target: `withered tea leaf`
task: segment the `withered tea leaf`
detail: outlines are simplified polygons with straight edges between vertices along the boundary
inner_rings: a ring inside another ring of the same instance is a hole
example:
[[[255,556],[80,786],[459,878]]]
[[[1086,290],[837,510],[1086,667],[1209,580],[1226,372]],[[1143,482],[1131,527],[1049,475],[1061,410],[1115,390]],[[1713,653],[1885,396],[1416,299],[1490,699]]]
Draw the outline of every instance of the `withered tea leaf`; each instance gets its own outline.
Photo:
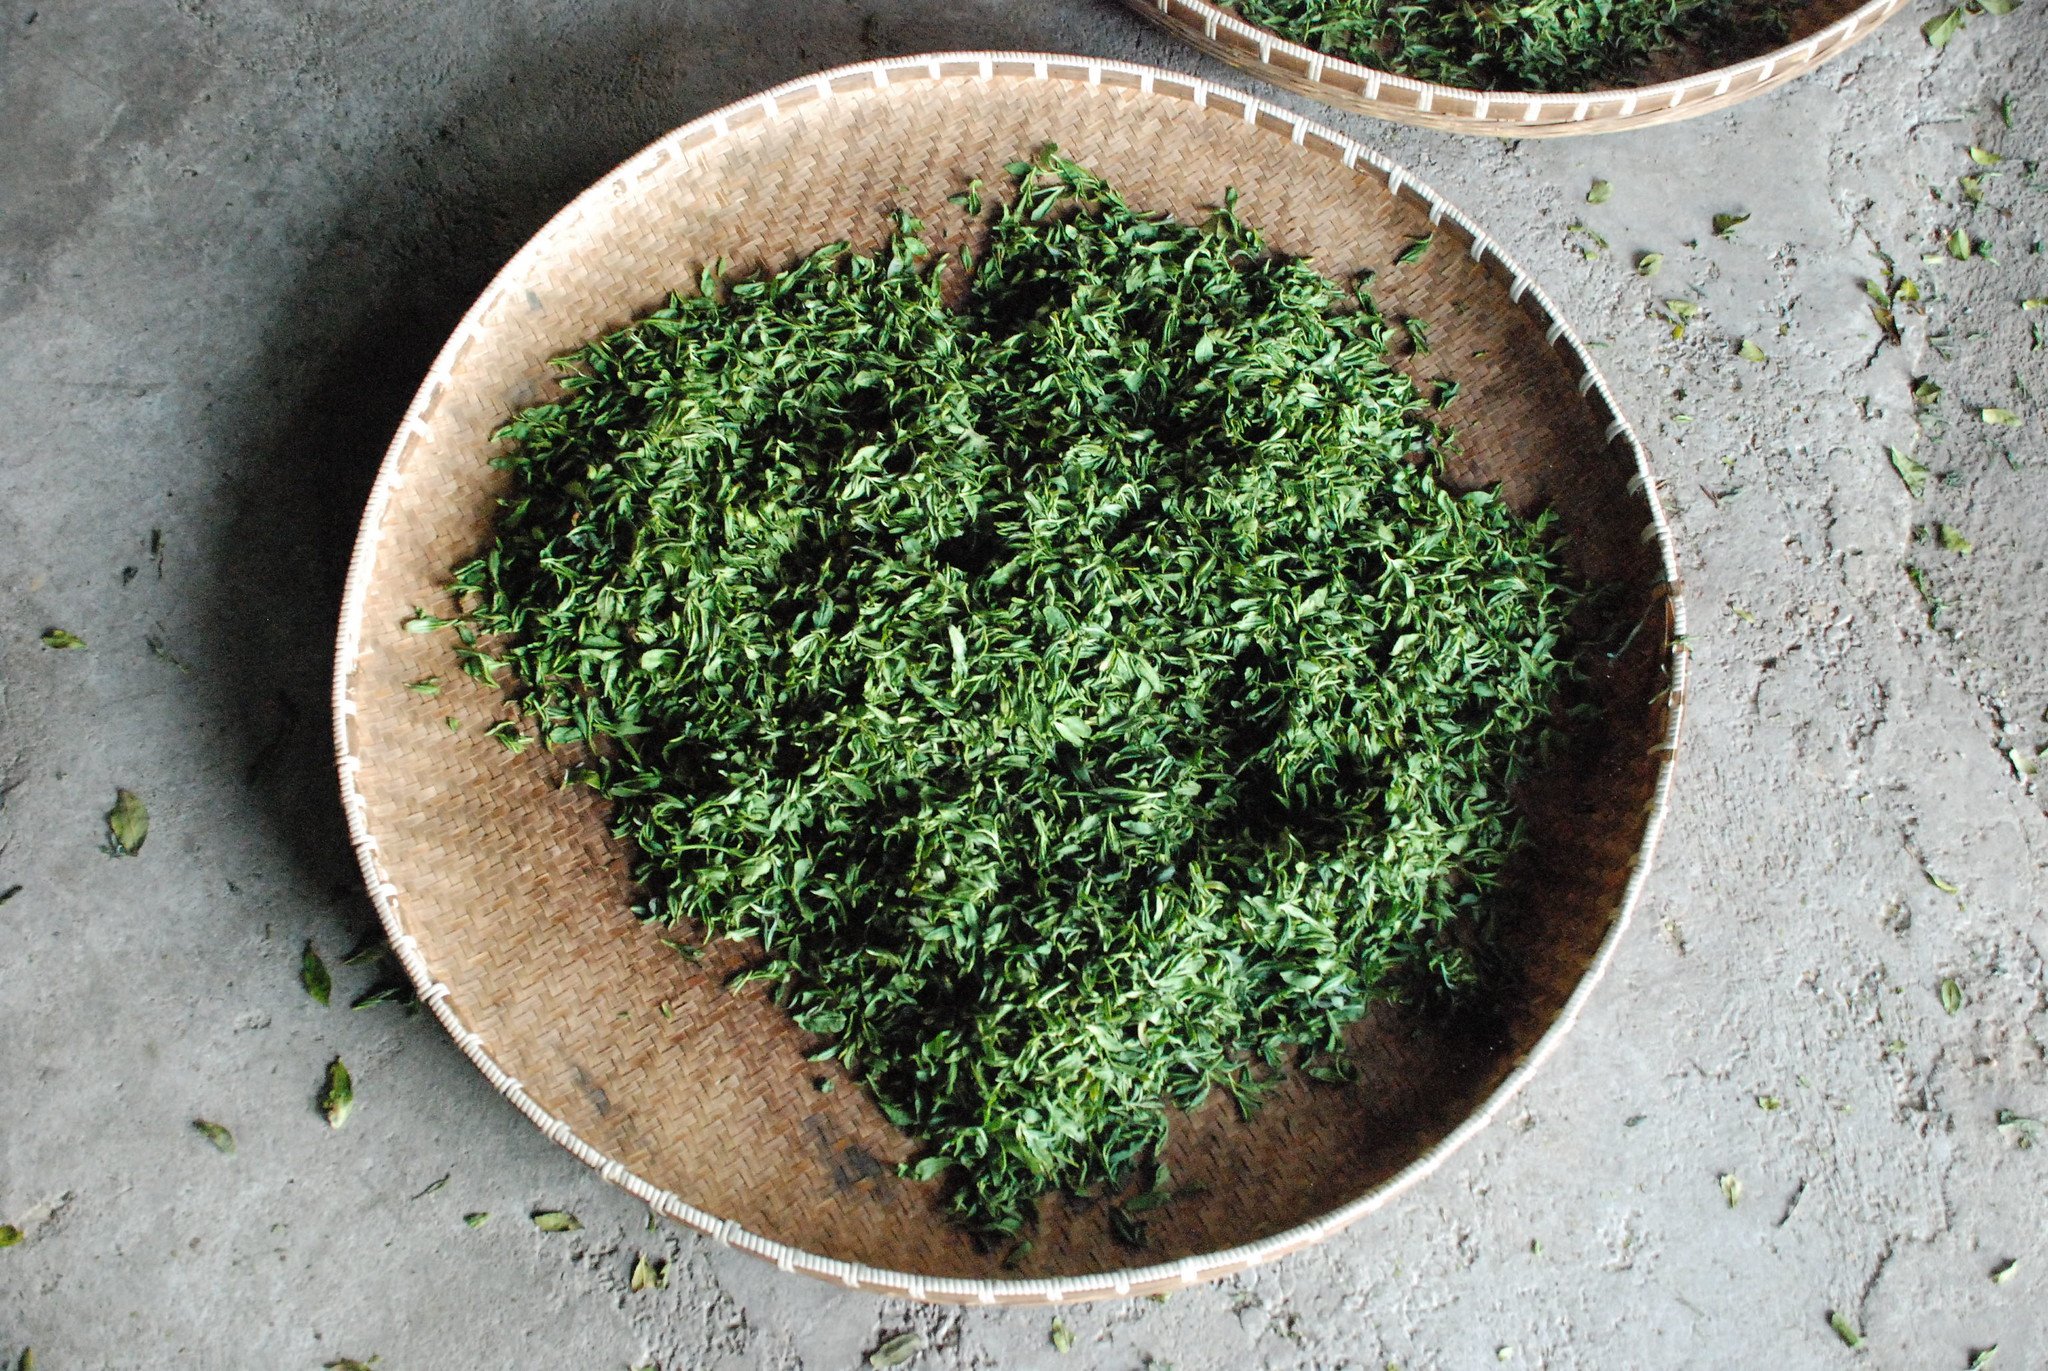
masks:
[[[868,1365],[876,1371],[885,1371],[890,1368],[906,1365],[921,1353],[926,1345],[925,1338],[918,1332],[910,1331],[889,1338],[868,1355]]]

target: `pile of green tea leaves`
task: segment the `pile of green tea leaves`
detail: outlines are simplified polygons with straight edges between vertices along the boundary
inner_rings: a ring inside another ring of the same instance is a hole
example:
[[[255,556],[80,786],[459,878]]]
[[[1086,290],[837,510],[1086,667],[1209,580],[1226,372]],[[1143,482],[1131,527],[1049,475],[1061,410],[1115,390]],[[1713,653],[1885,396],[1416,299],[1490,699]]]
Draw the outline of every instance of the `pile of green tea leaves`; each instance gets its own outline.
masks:
[[[1755,47],[1759,42],[1782,41],[1787,31],[1780,0],[1529,0],[1501,5],[1403,0],[1222,0],[1248,20],[1331,55],[1414,78],[1465,88],[1569,92],[1634,83],[1652,58],[1684,43],[1711,53]]]
[[[1546,544],[1546,520],[1518,521],[1492,493],[1448,494],[1433,472],[1446,437],[1392,356],[1401,328],[1300,261],[1272,256],[1229,204],[1200,227],[1134,211],[1094,174],[1052,152],[1013,167],[1015,194],[991,212],[973,188],[957,200],[993,222],[981,256],[934,254],[907,215],[875,258],[830,245],[773,278],[720,279],[564,359],[563,399],[523,411],[502,430],[514,483],[487,551],[456,574],[470,669],[487,681],[508,665],[541,740],[590,750],[588,770],[636,853],[645,917],[715,938],[758,939],[766,960],[737,979],[762,983],[929,1153],[909,1173],[944,1178],[955,1213],[984,1236],[1018,1232],[1044,1193],[1113,1190],[1155,1159],[1172,1105],[1193,1106],[1220,1084],[1247,1101],[1289,1063],[1341,1078],[1341,1033],[1377,1002],[1471,979],[1461,937],[1515,839],[1508,779],[1569,671],[1566,620],[1576,600]]]

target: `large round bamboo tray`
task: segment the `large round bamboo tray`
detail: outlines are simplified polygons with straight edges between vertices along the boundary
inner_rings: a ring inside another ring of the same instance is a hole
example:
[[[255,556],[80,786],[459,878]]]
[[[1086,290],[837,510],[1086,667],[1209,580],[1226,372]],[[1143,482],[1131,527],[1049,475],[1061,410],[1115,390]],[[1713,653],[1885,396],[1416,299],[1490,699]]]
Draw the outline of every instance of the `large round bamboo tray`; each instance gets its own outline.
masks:
[[[1362,146],[1252,98],[1162,70],[1058,55],[952,54],[856,65],[792,83],[684,125],[637,155],[574,201],[514,257],[466,315],[428,374],[375,480],[348,578],[333,687],[339,771],[351,836],[391,942],[427,1005],[498,1089],[559,1144],[664,1215],[792,1271],[920,1300],[1024,1304],[1166,1290],[1228,1273],[1316,1241],[1390,1201],[1482,1126],[1563,1036],[1599,977],[1636,897],[1659,824],[1682,693],[1681,615],[1670,542],[1639,444],[1576,338],[1543,292],[1461,213]],[[442,606],[449,569],[484,540],[504,478],[487,464],[497,423],[552,391],[550,358],[649,309],[711,259],[772,270],[837,237],[874,247],[896,205],[928,216],[928,233],[963,243],[967,223],[944,199],[974,177],[1005,186],[1003,165],[1051,142],[1108,176],[1135,204],[1197,218],[1231,186],[1278,250],[1311,254],[1332,274],[1378,266],[1383,306],[1433,321],[1429,375],[1457,375],[1463,451],[1446,476],[1461,487],[1496,484],[1517,509],[1556,508],[1580,572],[1614,586],[1638,628],[1592,675],[1603,721],[1529,786],[1523,804],[1536,839],[1502,921],[1515,971],[1486,1008],[1447,1018],[1380,1011],[1356,1032],[1357,1085],[1287,1084],[1250,1123],[1215,1104],[1175,1121],[1168,1157],[1176,1183],[1208,1187],[1153,1214],[1145,1251],[1117,1246],[1100,1210],[1049,1199],[1031,1252],[1010,1269],[947,1222],[932,1186],[898,1178],[894,1164],[915,1150],[853,1083],[821,1093],[811,1040],[757,992],[724,989],[755,950],[728,942],[688,962],[632,917],[626,861],[592,792],[558,786],[569,760],[536,748],[514,756],[482,732],[509,712],[504,696],[460,675],[450,635],[405,633],[412,606]],[[1409,241],[1434,231],[1434,247],[1418,263],[1388,267]],[[431,674],[448,684],[435,700],[405,688]]]
[[[1490,91],[1449,86],[1388,73],[1289,40],[1209,0],[1125,0],[1131,6],[1199,48],[1257,76],[1339,108],[1411,125],[1508,138],[1542,137],[1613,132],[1679,120],[1731,106],[1792,80],[1865,38],[1905,4],[1903,0],[1809,0],[1790,14],[1792,41],[1753,58],[1705,71],[1663,73],[1640,86],[1573,93]]]

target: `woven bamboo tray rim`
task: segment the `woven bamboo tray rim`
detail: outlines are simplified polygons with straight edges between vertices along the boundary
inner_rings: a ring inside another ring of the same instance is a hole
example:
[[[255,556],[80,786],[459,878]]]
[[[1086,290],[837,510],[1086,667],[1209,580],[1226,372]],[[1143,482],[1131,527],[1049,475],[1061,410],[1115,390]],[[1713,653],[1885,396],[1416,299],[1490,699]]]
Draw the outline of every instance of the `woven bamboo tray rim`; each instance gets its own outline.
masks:
[[[1209,0],[1125,0],[1128,5],[1207,52],[1263,78],[1344,109],[1420,126],[1510,138],[1603,133],[1667,122],[1725,108],[1790,80],[1862,40],[1904,6],[1907,0],[1869,0],[1819,30],[1759,56],[1687,76],[1642,86],[1575,92],[1536,92],[1458,87],[1387,72],[1292,41]]]
[[[1644,450],[1586,349],[1546,293],[1470,219],[1410,173],[1346,136],[1251,96],[1198,78],[1131,63],[1038,53],[960,52],[863,62],[792,81],[698,118],[655,141],[573,200],[514,255],[459,323],[432,366],[378,469],[347,575],[337,640],[332,708],[338,775],[350,839],[391,946],[427,1007],[486,1078],[548,1137],[655,1212],[781,1268],[869,1291],[919,1300],[979,1304],[1042,1304],[1167,1291],[1229,1274],[1317,1242],[1388,1203],[1431,1173],[1490,1122],[1561,1042],[1603,977],[1638,901],[1667,808],[1685,694],[1685,615],[1671,533]],[[1634,472],[1627,489],[1648,511],[1640,542],[1654,548],[1663,579],[1653,598],[1664,645],[1656,661],[1665,681],[1662,738],[1649,750],[1658,760],[1628,874],[1599,946],[1551,1023],[1475,1111],[1400,1170],[1338,1209],[1253,1242],[1173,1260],[1087,1274],[1011,1280],[924,1274],[820,1255],[750,1230],[649,1181],[586,1140],[503,1069],[484,1040],[457,1012],[406,920],[405,903],[370,824],[356,733],[355,673],[365,658],[366,612],[388,508],[405,481],[403,458],[430,433],[434,412],[458,363],[486,327],[485,319],[563,229],[628,197],[639,180],[740,130],[801,107],[903,84],[1000,81],[1067,82],[1161,95],[1245,123],[1383,180],[1391,196],[1425,208],[1430,224],[1453,229],[1474,263],[1509,282],[1508,297],[1540,326],[1545,343],[1565,351],[1580,394],[1606,418],[1605,438]]]

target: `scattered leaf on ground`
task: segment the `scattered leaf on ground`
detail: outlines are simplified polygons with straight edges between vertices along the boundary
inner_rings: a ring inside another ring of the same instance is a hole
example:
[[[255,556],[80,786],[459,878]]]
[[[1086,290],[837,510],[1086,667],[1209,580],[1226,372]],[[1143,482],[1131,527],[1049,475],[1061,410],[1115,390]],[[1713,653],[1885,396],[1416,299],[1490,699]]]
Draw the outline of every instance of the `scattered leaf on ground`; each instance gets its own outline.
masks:
[[[368,1360],[345,1358],[329,1361],[323,1364],[327,1371],[373,1371],[377,1363],[381,1361],[381,1355],[372,1355]]]
[[[565,1232],[581,1230],[582,1226],[580,1222],[573,1214],[562,1211],[538,1211],[531,1215],[532,1223],[543,1232]]]
[[[2030,1149],[2039,1139],[2042,1129],[2040,1120],[2018,1114],[2011,1110],[2001,1109],[1996,1116],[1996,1124],[2002,1135],[2020,1149]]]
[[[1915,379],[1911,393],[1917,407],[1924,408],[1932,407],[1938,403],[1944,393],[1942,387],[1930,377],[1922,376]]]
[[[1782,1106],[1782,1101],[1780,1097],[1773,1095],[1760,1095],[1755,1097],[1755,1101],[1759,1108],[1769,1112],[1778,1111]]]
[[[891,1337],[870,1353],[867,1359],[869,1366],[877,1371],[882,1371],[907,1364],[925,1348],[925,1338],[913,1330]]]
[[[1597,179],[1592,182],[1585,198],[1587,203],[1596,205],[1605,203],[1611,198],[1612,190],[1611,184],[1607,180]]]
[[[3,905],[20,893],[24,887],[18,883],[0,890],[0,905]]]
[[[1922,497],[1929,475],[1929,469],[1899,448],[1895,446],[1888,449],[1892,466],[1911,496],[1916,499]]]
[[[126,789],[117,789],[116,803],[106,816],[106,822],[110,836],[109,852],[115,856],[130,856],[139,853],[149,833],[149,815],[145,804],[135,793]]]
[[[1635,266],[1636,275],[1647,278],[1654,275],[1661,269],[1665,256],[1658,252],[1645,252],[1637,260]]]
[[[1923,869],[1927,880],[1936,888],[1946,893],[1955,894],[1959,893],[1959,886],[1949,881],[1929,870]]]
[[[1979,412],[1983,422],[1997,426],[2016,427],[2022,425],[2022,417],[2017,413],[2008,409],[1993,407],[1985,407]]]
[[[2004,157],[1972,143],[1968,149],[1968,154],[1973,162],[1983,167],[1994,167],[2003,163]]]
[[[1945,550],[1968,556],[1973,550],[1975,545],[1965,536],[1952,526],[1943,523],[1935,525],[1939,545]]]
[[[312,941],[307,940],[302,954],[301,975],[302,985],[310,997],[323,1006],[330,1005],[332,985],[331,974],[316,950]]]
[[[0,1224],[0,1248],[5,1248],[20,1244],[24,1239],[23,1233],[17,1226],[10,1224]]]
[[[1845,1345],[1853,1349],[1861,1347],[1864,1340],[1842,1313],[1831,1311],[1829,1315],[1830,1326]]]
[[[491,1215],[487,1210],[469,1213],[464,1215],[464,1221],[467,1226],[473,1229],[480,1228],[490,1221]]]
[[[352,1078],[341,1059],[337,1057],[331,1061],[327,1070],[325,1087],[319,1101],[319,1106],[331,1128],[338,1129],[344,1125],[354,1105]]]
[[[1994,1345],[1975,1351],[1968,1365],[1967,1371],[1982,1371],[1989,1367],[1998,1350],[1998,1346]]]
[[[1938,50],[1944,48],[1963,25],[1965,12],[1959,5],[1944,12],[1922,26],[1922,32],[1927,42]]]
[[[231,1130],[224,1126],[204,1119],[194,1119],[192,1126],[210,1142],[216,1149],[225,1154],[232,1155],[236,1152],[235,1140]]]
[[[1963,993],[1957,980],[1951,977],[1942,979],[1939,986],[1939,996],[1945,1013],[1952,1016],[1958,1012],[1963,1004]]]
[[[656,1289],[665,1289],[668,1284],[668,1263],[650,1263],[645,1256],[637,1254],[630,1280],[630,1289],[634,1292]]]
[[[1730,238],[1735,230],[1750,219],[1751,215],[1747,213],[1724,213],[1713,216],[1713,232],[1716,237]]]
[[[1743,1187],[1739,1178],[1731,1173],[1719,1176],[1719,1184],[1727,1205],[1731,1209],[1737,1206],[1743,1194]]]
[[[86,648],[85,641],[69,631],[58,628],[52,628],[41,634],[41,642],[45,648],[60,650],[74,650]]]
[[[1767,360],[1766,355],[1759,345],[1748,339],[1743,339],[1738,350],[1738,354],[1742,359],[1756,363],[1761,363]]]
[[[2017,1258],[2007,1260],[1992,1270],[1990,1274],[1991,1279],[1994,1283],[2003,1284],[2009,1281],[2016,1272],[2019,1262]]]
[[[1049,1336],[1051,1344],[1055,1350],[1063,1354],[1071,1351],[1075,1343],[1074,1334],[1061,1318],[1055,1317],[1052,1322]]]
[[[383,937],[373,934],[366,938],[340,960],[343,966],[354,966],[377,960],[385,955],[388,949],[388,945]]]
[[[1976,249],[1976,245],[1964,228],[1958,227],[1945,240],[1947,253],[1956,260],[1968,260]]]

